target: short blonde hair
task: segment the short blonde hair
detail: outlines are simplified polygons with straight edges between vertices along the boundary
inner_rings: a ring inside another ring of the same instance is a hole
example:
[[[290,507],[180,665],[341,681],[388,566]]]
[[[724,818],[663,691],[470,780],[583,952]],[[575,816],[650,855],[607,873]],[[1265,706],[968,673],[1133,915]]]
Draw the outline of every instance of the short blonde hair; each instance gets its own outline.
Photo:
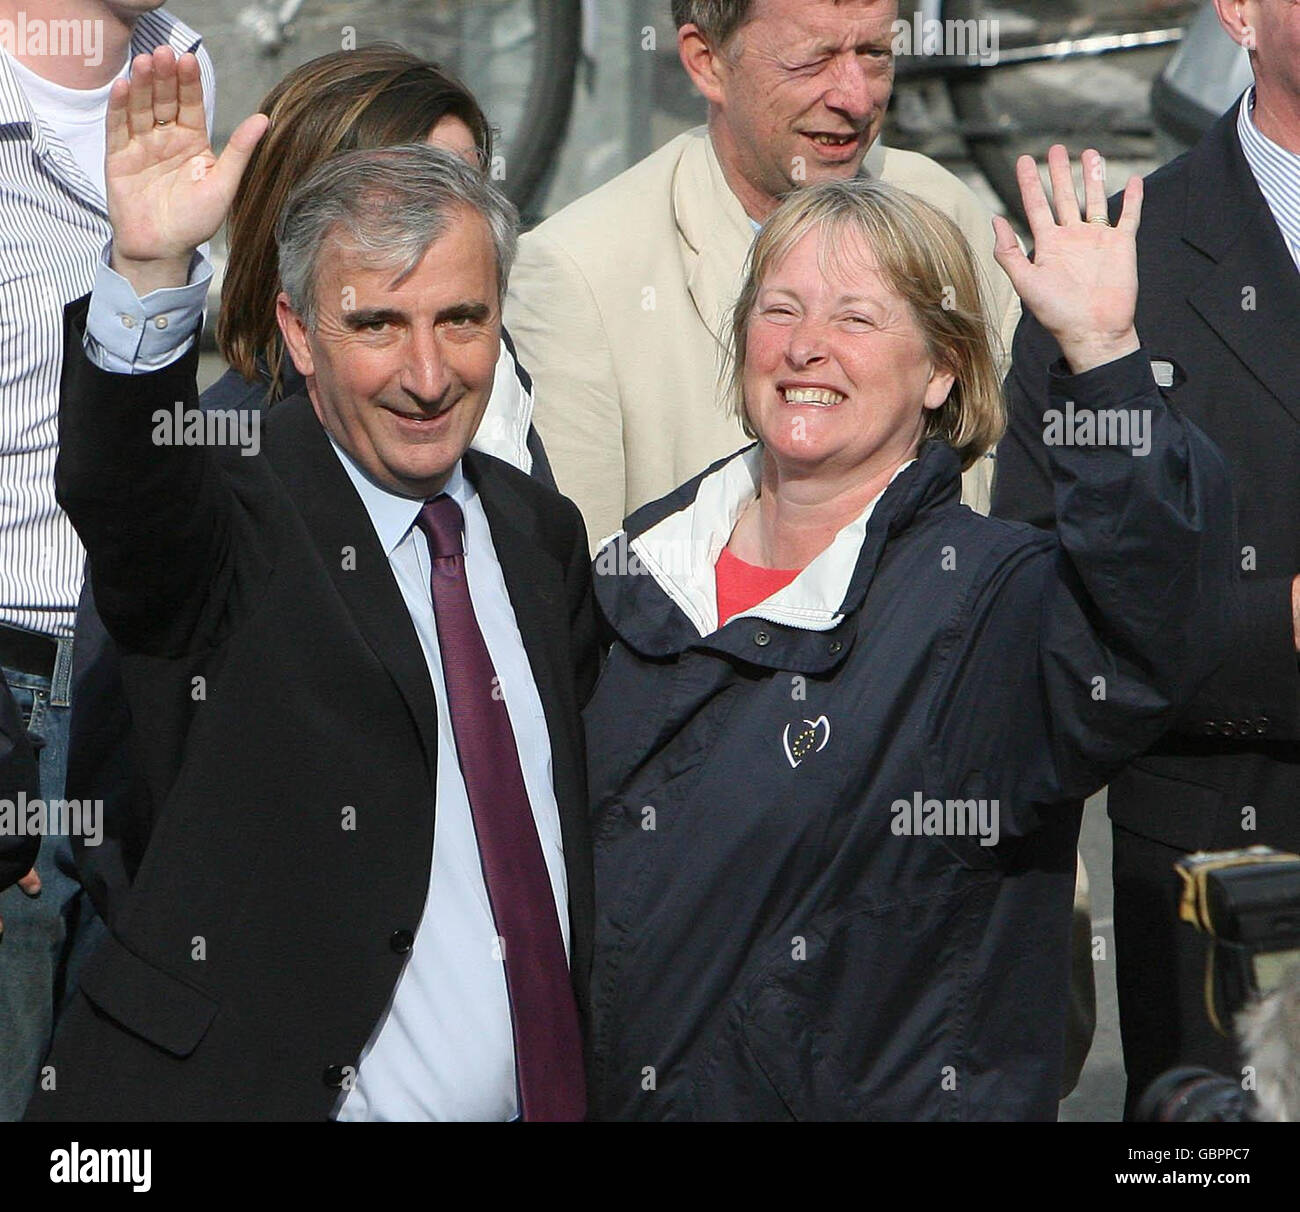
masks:
[[[747,259],[742,290],[733,310],[728,389],[734,411],[749,437],[756,437],[746,411],[743,388],[748,328],[759,292],[768,273],[812,230],[820,234],[822,273],[856,267],[844,264],[846,236],[859,236],[872,253],[885,284],[909,304],[932,360],[956,377],[948,399],[938,409],[927,409],[923,439],[936,438],[949,444],[958,454],[966,471],[1001,437],[1006,421],[993,333],[983,306],[979,272],[966,239],[951,219],[914,195],[876,180],[856,178],[808,186],[793,193],[773,212],[758,235]]]

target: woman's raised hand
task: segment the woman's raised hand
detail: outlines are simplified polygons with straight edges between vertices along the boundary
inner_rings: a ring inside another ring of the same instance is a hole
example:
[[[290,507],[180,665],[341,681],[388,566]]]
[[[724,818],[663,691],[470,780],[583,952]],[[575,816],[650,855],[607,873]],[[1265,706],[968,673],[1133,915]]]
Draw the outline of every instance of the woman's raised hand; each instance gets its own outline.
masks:
[[[198,59],[188,52],[177,59],[170,46],[135,58],[129,80],[115,81],[110,93],[107,117],[105,179],[109,218],[113,229],[112,267],[130,280],[140,295],[159,287],[185,284],[192,252],[218,232],[250,155],[266,129],[268,118],[254,113],[238,126],[221,156],[214,155],[208,138]]]
[[[1034,242],[1033,262],[1021,250],[1010,224],[1002,217],[995,217],[996,258],[1026,306],[1058,342],[1071,369],[1077,374],[1135,351],[1139,346],[1134,320],[1137,297],[1136,243],[1143,193],[1143,181],[1134,175],[1128,182],[1118,223],[1111,227],[1107,213],[1104,159],[1094,150],[1086,150],[1081,158],[1085,188],[1085,210],[1081,216],[1066,148],[1054,144],[1047,153],[1053,203],[1049,207],[1033,157],[1021,156],[1017,165],[1019,185]]]

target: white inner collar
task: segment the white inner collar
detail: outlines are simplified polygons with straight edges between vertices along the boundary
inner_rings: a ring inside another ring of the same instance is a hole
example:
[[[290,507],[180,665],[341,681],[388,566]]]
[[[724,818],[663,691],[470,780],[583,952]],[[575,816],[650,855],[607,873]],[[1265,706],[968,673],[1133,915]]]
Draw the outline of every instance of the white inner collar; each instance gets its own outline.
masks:
[[[718,631],[716,565],[745,506],[759,494],[763,454],[761,444],[737,454],[700,483],[694,502],[661,520],[630,543],[630,550],[703,637]],[[858,561],[868,522],[885,490],[881,491],[787,586],[733,618],[753,617],[810,631],[827,631],[838,625],[844,616],[839,612]],[[899,467],[889,482],[914,462],[913,458]]]

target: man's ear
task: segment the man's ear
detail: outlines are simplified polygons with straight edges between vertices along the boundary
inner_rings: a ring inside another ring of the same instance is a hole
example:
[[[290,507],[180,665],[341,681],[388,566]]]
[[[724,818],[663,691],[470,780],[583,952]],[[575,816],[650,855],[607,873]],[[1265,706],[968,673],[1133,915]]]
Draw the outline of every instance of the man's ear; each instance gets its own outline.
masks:
[[[286,347],[297,370],[306,378],[314,375],[314,364],[307,336],[307,330],[302,320],[294,310],[286,292],[280,291],[276,299],[276,320]]]
[[[721,72],[725,72],[727,65],[722,54],[712,46],[696,25],[688,23],[678,29],[678,46],[680,62],[697,90],[711,105],[722,105],[725,101],[725,87]]]
[[[1214,0],[1214,5],[1220,24],[1234,41],[1248,50],[1253,50],[1254,31],[1247,19],[1244,11],[1245,5],[1239,0]]]

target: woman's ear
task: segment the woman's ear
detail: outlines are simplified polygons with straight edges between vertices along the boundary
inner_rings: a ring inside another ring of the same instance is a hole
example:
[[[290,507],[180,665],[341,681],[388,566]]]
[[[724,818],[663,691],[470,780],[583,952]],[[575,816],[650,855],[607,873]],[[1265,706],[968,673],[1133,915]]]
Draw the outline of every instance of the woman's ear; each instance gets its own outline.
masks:
[[[948,399],[955,384],[956,377],[954,372],[942,364],[933,364],[924,399],[924,408],[933,410],[941,407]]]

